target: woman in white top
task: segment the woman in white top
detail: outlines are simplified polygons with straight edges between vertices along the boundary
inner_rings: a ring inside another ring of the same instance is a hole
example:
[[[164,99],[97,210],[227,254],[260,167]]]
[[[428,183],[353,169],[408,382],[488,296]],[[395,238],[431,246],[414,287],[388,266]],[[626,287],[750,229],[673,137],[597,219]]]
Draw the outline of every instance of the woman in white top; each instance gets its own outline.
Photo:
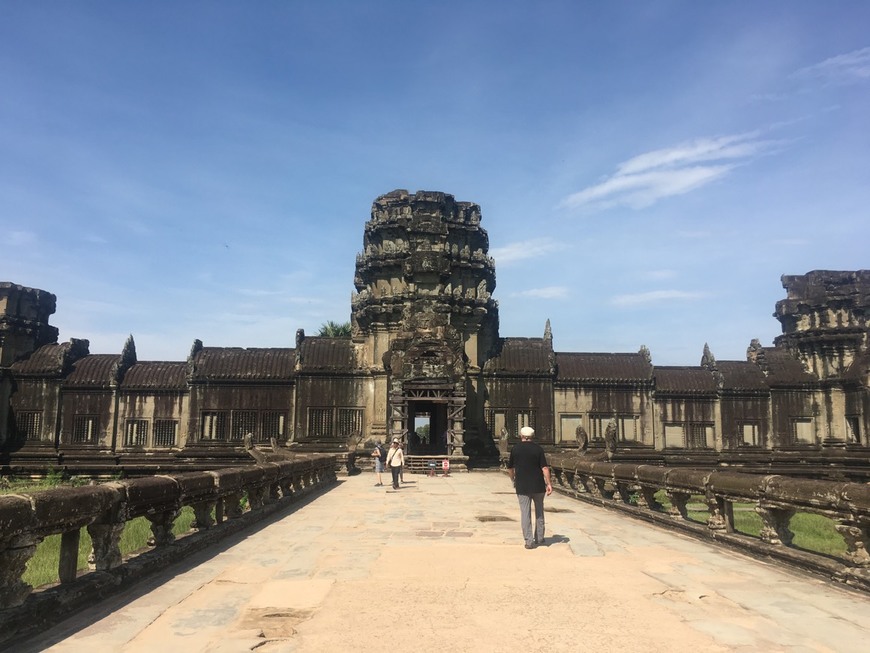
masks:
[[[394,437],[387,459],[387,465],[390,469],[392,476],[393,489],[399,489],[399,478],[404,462],[404,455],[398,439]]]

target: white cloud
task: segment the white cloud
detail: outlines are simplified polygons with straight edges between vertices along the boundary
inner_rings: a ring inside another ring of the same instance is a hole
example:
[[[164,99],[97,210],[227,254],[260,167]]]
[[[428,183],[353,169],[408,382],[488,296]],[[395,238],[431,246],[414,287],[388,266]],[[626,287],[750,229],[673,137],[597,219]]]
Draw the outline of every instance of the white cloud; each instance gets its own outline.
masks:
[[[851,52],[831,57],[819,63],[800,69],[790,76],[796,79],[818,79],[833,83],[852,83],[870,80],[870,47],[865,47]]]
[[[563,244],[557,242],[550,238],[540,238],[509,244],[504,246],[491,249],[489,253],[499,265],[504,266],[522,260],[541,257],[565,247]]]
[[[748,133],[701,139],[641,154],[618,165],[615,173],[601,182],[568,196],[560,203],[560,207],[574,209],[586,207],[604,209],[616,206],[626,206],[637,209],[649,206],[663,198],[684,194],[708,184],[726,175],[738,165],[743,164],[781,144],[777,141],[760,139],[757,131]]]
[[[511,294],[511,296],[522,297],[527,297],[543,299],[554,299],[563,298],[568,295],[568,288],[563,286],[549,286],[551,287],[546,287],[531,289]]]
[[[707,293],[675,290],[659,290],[643,293],[619,295],[612,298],[610,303],[616,306],[633,306],[642,304],[659,303],[671,301],[691,301],[701,299],[707,296]]]

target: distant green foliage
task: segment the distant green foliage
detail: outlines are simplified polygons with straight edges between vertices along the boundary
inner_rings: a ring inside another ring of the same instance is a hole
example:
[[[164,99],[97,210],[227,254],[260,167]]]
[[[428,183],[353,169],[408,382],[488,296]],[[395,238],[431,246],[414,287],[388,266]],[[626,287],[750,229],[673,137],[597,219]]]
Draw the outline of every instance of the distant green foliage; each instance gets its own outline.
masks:
[[[318,332],[318,336],[324,337],[351,338],[351,322],[338,323],[330,320],[322,324]]]

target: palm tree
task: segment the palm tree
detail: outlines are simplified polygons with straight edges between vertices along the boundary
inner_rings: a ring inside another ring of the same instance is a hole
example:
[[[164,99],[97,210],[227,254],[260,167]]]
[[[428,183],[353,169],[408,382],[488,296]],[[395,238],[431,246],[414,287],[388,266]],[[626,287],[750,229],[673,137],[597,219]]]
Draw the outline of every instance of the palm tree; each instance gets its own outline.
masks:
[[[346,338],[351,337],[351,322],[338,323],[330,320],[321,325],[317,335],[323,337]]]

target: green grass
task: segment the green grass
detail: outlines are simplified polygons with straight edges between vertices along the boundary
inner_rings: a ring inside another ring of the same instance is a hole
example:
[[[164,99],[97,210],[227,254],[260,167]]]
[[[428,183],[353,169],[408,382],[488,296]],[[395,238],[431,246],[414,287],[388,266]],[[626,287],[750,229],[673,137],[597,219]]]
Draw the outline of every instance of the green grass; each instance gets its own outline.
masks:
[[[35,587],[58,581],[58,569],[60,554],[61,534],[49,536],[37,546],[37,550],[28,563],[22,578],[27,583]],[[125,556],[146,548],[148,540],[152,535],[149,521],[144,516],[130,521],[126,524],[120,540],[121,553]],[[83,528],[81,532],[77,567],[80,571],[88,568],[88,558],[93,544],[87,530]],[[194,519],[193,508],[184,507],[174,524],[173,531],[177,536],[188,532]]]
[[[842,537],[835,529],[835,522],[828,517],[812,513],[799,512],[792,517],[789,523],[790,529],[794,535],[792,543],[793,547],[825,555],[841,558],[845,558],[846,544]],[[761,518],[755,511],[753,503],[734,503],[733,507],[735,532],[758,538],[763,524]],[[703,496],[697,495],[691,498],[687,507],[687,516],[689,520],[705,525],[710,513],[703,507]],[[655,498],[667,509],[671,505],[665,491],[658,491]]]

